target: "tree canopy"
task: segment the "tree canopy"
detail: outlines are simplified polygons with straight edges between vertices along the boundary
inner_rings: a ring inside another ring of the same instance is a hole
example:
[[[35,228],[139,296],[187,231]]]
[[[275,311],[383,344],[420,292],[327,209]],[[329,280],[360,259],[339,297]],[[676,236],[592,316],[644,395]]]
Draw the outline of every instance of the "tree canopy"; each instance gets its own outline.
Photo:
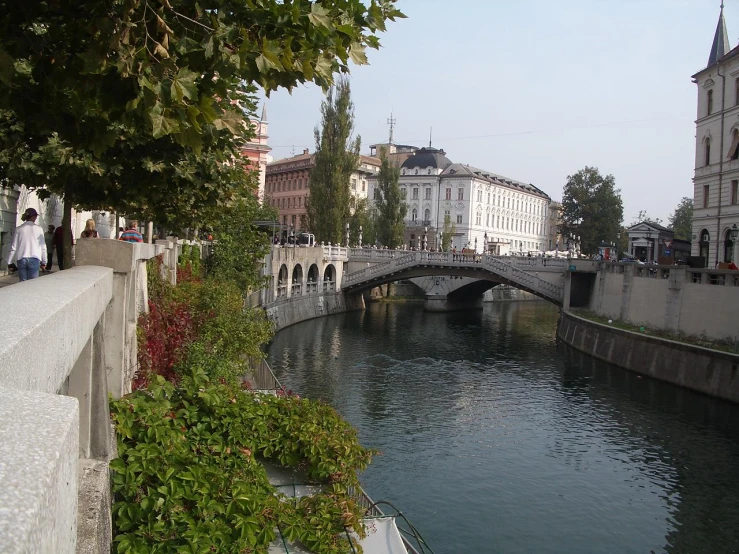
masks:
[[[361,137],[353,137],[354,123],[354,116],[350,85],[347,79],[341,78],[327,93],[321,107],[322,119],[320,128],[315,128],[316,151],[314,165],[310,172],[310,195],[307,200],[307,210],[310,228],[318,240],[340,245],[345,239],[345,227],[350,218],[350,181],[352,173],[358,169]]]
[[[386,21],[405,16],[395,8],[395,0],[373,0],[368,7],[359,0],[290,1],[214,0],[87,0],[84,4],[51,0],[32,2],[0,2],[0,185],[26,184],[29,188],[64,194],[66,201],[82,207],[111,209],[150,217],[160,221],[184,217],[200,209],[227,204],[253,187],[237,163],[239,142],[248,137],[243,115],[253,112],[253,95],[259,86],[267,92],[308,82],[329,88],[335,73],[348,72],[348,63],[367,64],[365,49],[380,47],[376,33],[385,30]]]
[[[669,218],[669,222],[670,226],[674,232],[674,239],[691,240],[692,234],[693,206],[693,199],[688,197],[683,197],[673,213]]]
[[[395,248],[403,244],[405,227],[404,220],[407,213],[407,206],[401,197],[399,182],[400,169],[389,161],[384,149],[381,153],[381,167],[377,177],[376,194],[374,201],[378,211],[377,226],[377,238],[381,244],[390,248]]]
[[[571,235],[580,236],[582,252],[588,254],[596,253],[599,242],[604,241],[608,242],[615,241],[620,230],[623,217],[623,206],[619,190],[615,188],[615,180],[612,175],[602,176],[596,167],[587,167],[568,177],[563,192],[561,233],[565,238]]]

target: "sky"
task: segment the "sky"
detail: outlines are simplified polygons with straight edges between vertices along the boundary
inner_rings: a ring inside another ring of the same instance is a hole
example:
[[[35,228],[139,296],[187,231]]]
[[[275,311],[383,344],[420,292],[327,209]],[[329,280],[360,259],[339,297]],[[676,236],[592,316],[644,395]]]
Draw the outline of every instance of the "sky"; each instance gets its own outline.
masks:
[[[718,19],[720,0],[458,0],[400,0],[397,5],[409,18],[389,23],[387,32],[380,34],[381,50],[368,50],[369,66],[352,66],[350,79],[355,110],[355,127],[362,140],[362,153],[369,154],[369,145],[388,140],[390,113],[395,119],[394,143],[428,146],[430,132],[433,147],[444,149],[452,162],[464,163],[537,186],[558,201],[568,176],[587,166],[597,167],[602,174],[613,174],[624,204],[624,224],[632,224],[641,209],[666,223],[682,197],[692,197],[695,151],[696,86],[690,77],[706,66]],[[313,129],[320,121],[321,90],[313,84],[274,93],[266,100],[273,159],[281,159],[315,147]],[[739,0],[725,0],[725,14],[731,48],[738,44],[734,29],[739,29]]]

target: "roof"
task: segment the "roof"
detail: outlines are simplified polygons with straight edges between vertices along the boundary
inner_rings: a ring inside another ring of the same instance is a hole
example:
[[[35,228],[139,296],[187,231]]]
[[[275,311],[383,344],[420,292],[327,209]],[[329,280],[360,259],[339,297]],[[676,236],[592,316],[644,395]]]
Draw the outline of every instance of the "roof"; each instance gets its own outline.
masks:
[[[725,19],[723,13],[723,3],[722,5],[719,18],[711,50],[709,56],[707,67],[714,65],[719,60],[727,53],[730,51]]]
[[[401,164],[401,168],[428,168],[428,167],[445,169],[454,163],[447,158],[443,150],[430,147],[424,147],[417,150]]]
[[[456,177],[465,175],[494,184],[511,188],[517,188],[531,194],[535,194],[550,199],[550,197],[540,189],[532,184],[528,184],[521,182],[484,170],[465,164],[460,164],[454,163],[444,170],[441,175],[442,178]]]
[[[650,221],[645,220],[637,223],[627,228],[627,232],[641,225],[646,225],[654,229],[659,231],[672,233],[675,232],[671,229]]]

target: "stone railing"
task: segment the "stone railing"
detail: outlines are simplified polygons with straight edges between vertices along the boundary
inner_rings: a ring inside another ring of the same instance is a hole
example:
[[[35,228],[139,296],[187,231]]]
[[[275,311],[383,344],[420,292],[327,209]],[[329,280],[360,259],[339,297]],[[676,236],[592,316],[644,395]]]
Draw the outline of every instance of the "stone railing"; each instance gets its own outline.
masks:
[[[82,239],[77,242],[77,267],[0,289],[0,305],[8,320],[0,331],[0,549],[3,553],[40,552],[110,552],[111,533],[108,462],[114,454],[107,395],[117,398],[129,391],[136,360],[136,320],[147,305],[145,261],[163,250],[158,246],[100,239]]]

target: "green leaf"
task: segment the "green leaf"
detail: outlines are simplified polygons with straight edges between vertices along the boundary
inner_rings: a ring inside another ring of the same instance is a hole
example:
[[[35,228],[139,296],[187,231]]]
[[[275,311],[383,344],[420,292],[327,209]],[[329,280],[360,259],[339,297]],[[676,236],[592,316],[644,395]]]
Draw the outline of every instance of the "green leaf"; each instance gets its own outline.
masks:
[[[228,129],[232,133],[236,135],[244,132],[243,123],[243,117],[238,113],[234,111],[225,111],[221,117],[213,122],[215,126],[218,130]]]
[[[350,47],[349,55],[354,63],[358,65],[364,65],[368,64],[368,60],[365,51],[365,46],[357,42],[353,42]]]
[[[311,23],[316,26],[322,26],[330,29],[332,21],[331,19],[329,10],[325,9],[317,1],[316,3],[312,4],[310,13],[308,16]]]
[[[205,44],[205,57],[208,59],[212,57],[213,56],[214,46],[214,42],[213,37],[211,34]]]
[[[4,50],[0,48],[0,83],[1,83],[9,87],[12,85],[12,78],[14,70],[13,65],[13,60]]]

